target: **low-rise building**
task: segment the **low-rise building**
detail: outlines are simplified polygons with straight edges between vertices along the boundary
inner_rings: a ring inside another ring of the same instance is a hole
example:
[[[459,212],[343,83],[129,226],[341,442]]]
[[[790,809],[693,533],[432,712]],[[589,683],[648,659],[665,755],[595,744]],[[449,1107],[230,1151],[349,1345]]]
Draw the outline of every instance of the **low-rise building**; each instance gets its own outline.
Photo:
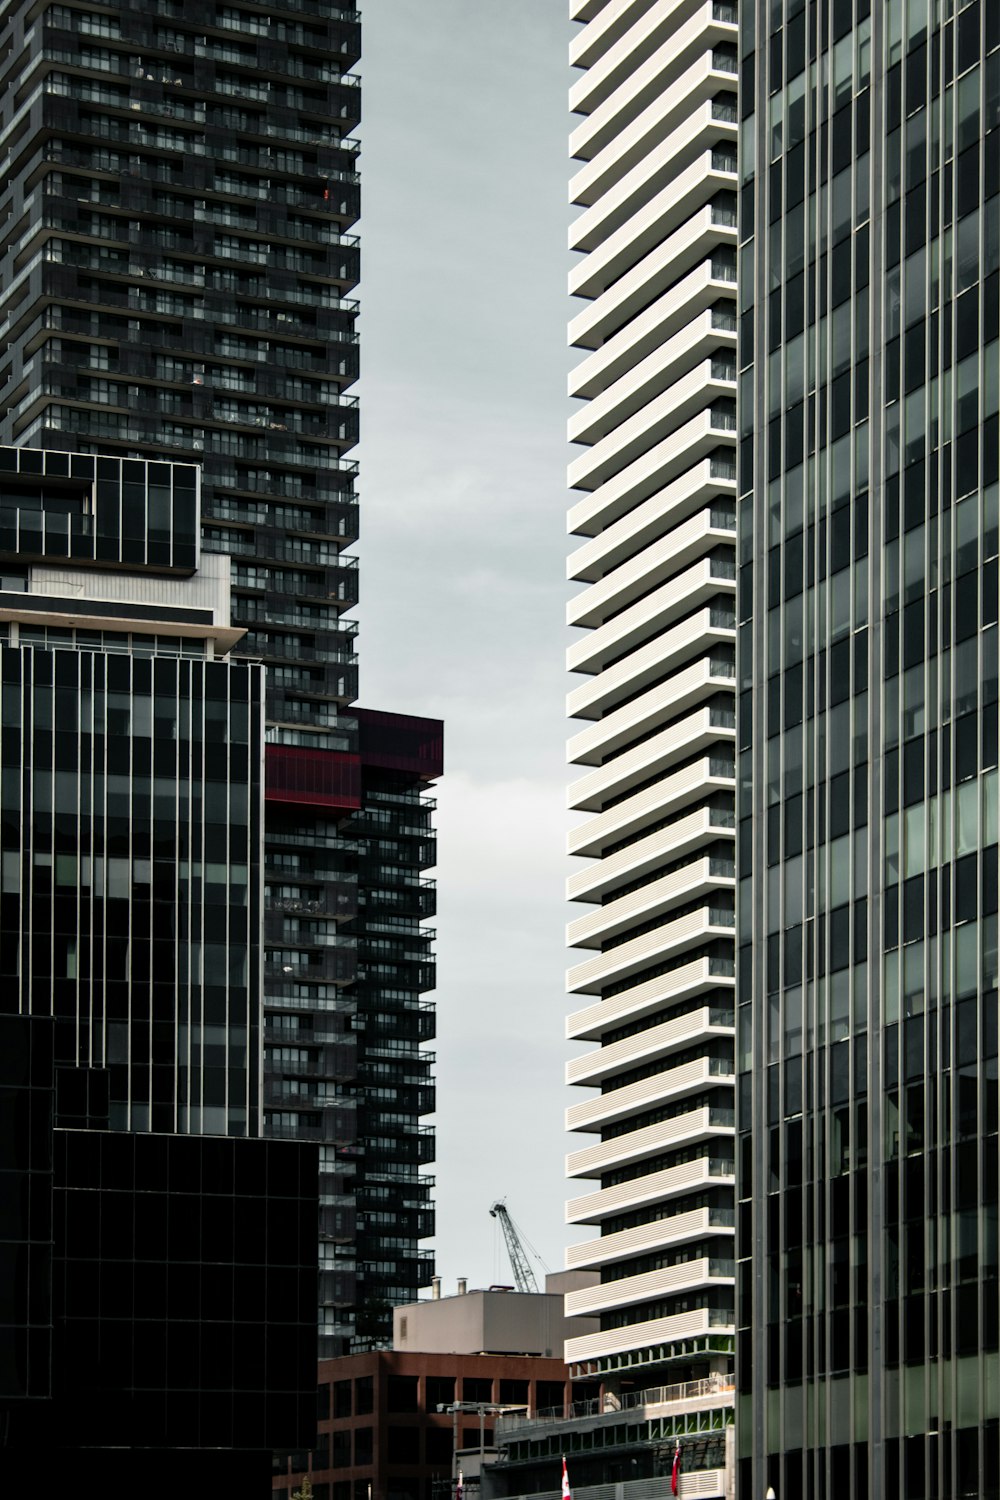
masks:
[[[451,1493],[460,1465],[469,1498],[478,1491],[480,1470],[496,1459],[496,1423],[505,1412],[530,1420],[552,1409],[564,1409],[580,1385],[571,1386],[562,1354],[565,1338],[586,1332],[587,1319],[564,1320],[564,1294],[586,1283],[581,1272],[549,1276],[544,1294],[522,1293],[503,1286],[471,1291],[460,1281],[458,1293],[394,1309],[394,1347],[319,1362],[318,1437],[313,1453],[293,1455],[287,1472],[274,1476],[273,1494],[282,1500],[310,1477],[313,1500],[442,1500]],[[597,1384],[585,1394],[598,1396]]]
[[[482,1488],[483,1500],[510,1500],[531,1495],[532,1500],[559,1500],[562,1460],[565,1456],[574,1500],[607,1500],[609,1484],[614,1486],[614,1500],[664,1500],[678,1450],[678,1495],[708,1500],[732,1500],[734,1456],[732,1450],[734,1389],[731,1378],[716,1375],[678,1385],[632,1390],[603,1388],[595,1395],[582,1395],[579,1382],[573,1382],[573,1402],[547,1410],[502,1414],[496,1429],[497,1460]]]

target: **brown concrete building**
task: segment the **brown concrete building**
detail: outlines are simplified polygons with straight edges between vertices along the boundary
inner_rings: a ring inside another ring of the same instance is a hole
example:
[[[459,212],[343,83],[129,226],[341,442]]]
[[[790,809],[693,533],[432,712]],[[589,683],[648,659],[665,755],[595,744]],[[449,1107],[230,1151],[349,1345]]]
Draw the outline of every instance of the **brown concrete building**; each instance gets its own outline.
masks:
[[[320,1361],[318,1372],[318,1439],[312,1454],[293,1455],[287,1474],[274,1476],[273,1496],[285,1500],[309,1472],[314,1500],[448,1500],[459,1454],[469,1499],[477,1493],[481,1457],[492,1462],[494,1425],[499,1409],[520,1408],[531,1416],[599,1392],[570,1384],[562,1352],[565,1337],[587,1331],[593,1319],[564,1320],[563,1294],[587,1283],[589,1272],[549,1275],[544,1293],[520,1293],[502,1287],[468,1291],[461,1281],[458,1295],[408,1305],[394,1310],[394,1348]]]
[[[562,1406],[573,1398],[562,1358],[503,1354],[405,1353],[393,1350],[348,1356],[319,1363],[319,1431],[310,1471],[314,1500],[431,1500],[434,1481],[449,1483],[453,1473],[453,1446],[457,1435],[459,1449],[480,1451],[480,1424],[478,1411],[437,1410],[457,1403],[490,1407],[522,1406],[533,1412]],[[285,1500],[286,1493],[300,1488],[302,1473],[274,1477],[273,1493]],[[491,1450],[495,1415],[484,1412],[483,1442]],[[476,1464],[462,1460],[467,1481],[475,1479]]]

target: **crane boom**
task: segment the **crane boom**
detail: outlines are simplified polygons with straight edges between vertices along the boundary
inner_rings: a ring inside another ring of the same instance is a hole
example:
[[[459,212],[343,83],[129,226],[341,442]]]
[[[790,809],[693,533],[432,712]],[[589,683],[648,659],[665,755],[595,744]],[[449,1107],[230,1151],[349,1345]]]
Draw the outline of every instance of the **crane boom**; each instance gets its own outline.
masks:
[[[490,1208],[490,1215],[499,1220],[505,1239],[515,1282],[518,1292],[538,1293],[538,1287],[536,1279],[525,1254],[520,1237],[503,1200],[497,1200]]]

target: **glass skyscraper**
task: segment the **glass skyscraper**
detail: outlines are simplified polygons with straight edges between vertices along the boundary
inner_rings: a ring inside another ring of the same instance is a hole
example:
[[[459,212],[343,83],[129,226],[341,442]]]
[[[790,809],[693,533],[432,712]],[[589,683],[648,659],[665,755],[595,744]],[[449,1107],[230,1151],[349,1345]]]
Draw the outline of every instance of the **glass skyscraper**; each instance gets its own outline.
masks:
[[[431,1182],[420,1170],[433,1156],[431,1058],[420,1045],[434,1034],[432,937],[421,921],[433,913],[434,844],[426,785],[440,770],[440,725],[390,715],[401,742],[371,762],[364,747],[387,738],[386,716],[358,711],[357,622],[343,618],[358,598],[356,461],[348,455],[357,440],[357,303],[350,295],[359,275],[358,215],[359,13],[345,0],[215,3],[192,0],[119,0],[93,7],[17,1],[0,14],[0,50],[9,60],[0,78],[0,219],[8,226],[0,252],[0,441],[46,449],[198,464],[202,472],[202,548],[232,556],[232,617],[245,631],[234,651],[265,665],[266,809],[264,836],[265,1131],[276,1137],[319,1142],[323,1182],[320,1305],[321,1352],[331,1356],[391,1335],[391,1303],[413,1299],[433,1269],[418,1241],[432,1231]]]
[[[115,1487],[143,1463],[180,1490],[221,1475],[252,1486],[266,1478],[270,1448],[310,1442],[315,1423],[317,1147],[261,1140],[262,976],[263,668],[231,659],[230,559],[199,551],[199,472],[194,466],[3,446],[0,450],[0,1351],[0,1478],[21,1489],[45,1452],[54,1466]]]
[[[988,0],[756,0],[741,7],[738,863],[738,1463],[740,1496],[891,1497],[996,1496],[1000,1482],[1000,1313],[998,1309],[997,702],[998,400],[1000,376],[1000,7]]]

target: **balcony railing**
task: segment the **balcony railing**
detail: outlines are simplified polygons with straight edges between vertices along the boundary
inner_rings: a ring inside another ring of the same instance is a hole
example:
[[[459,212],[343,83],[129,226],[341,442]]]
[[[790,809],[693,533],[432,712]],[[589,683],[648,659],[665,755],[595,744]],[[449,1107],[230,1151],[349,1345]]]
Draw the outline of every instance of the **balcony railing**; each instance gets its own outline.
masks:
[[[738,59],[734,47],[728,44],[713,49],[712,56],[712,66],[714,70],[729,73],[734,75],[738,74]]]
[[[717,1397],[722,1404],[733,1405],[735,1385],[723,1376],[711,1376],[704,1379],[616,1394],[608,1391],[604,1396],[539,1410],[533,1414],[513,1413],[500,1415],[497,1429],[507,1437],[526,1429],[603,1416],[615,1416],[623,1412],[638,1414],[646,1408],[677,1404],[692,1404]]]

